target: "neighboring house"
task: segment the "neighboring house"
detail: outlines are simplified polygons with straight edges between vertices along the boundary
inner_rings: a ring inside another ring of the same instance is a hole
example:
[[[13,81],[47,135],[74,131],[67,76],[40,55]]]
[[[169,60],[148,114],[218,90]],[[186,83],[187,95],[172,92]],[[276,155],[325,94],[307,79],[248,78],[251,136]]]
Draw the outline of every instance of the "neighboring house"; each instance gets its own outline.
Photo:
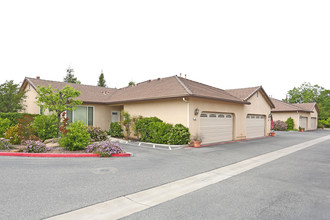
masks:
[[[274,121],[279,120],[283,121],[285,122],[290,116],[294,121],[294,128],[297,129],[300,127],[305,129],[306,130],[313,130],[317,129],[318,117],[319,111],[318,107],[316,103],[312,103],[292,104],[288,103],[272,98],[271,99],[273,103],[274,103],[275,107],[272,111],[273,119]]]
[[[50,81],[32,78],[25,78],[21,88],[27,91],[26,106],[26,112],[31,113],[40,113],[40,109],[35,103],[35,99],[37,95],[36,90],[37,86],[47,86],[51,84],[53,88],[61,89],[66,85],[70,85],[81,92],[79,99],[84,102],[76,110],[67,114],[74,120],[83,120],[88,125],[98,126],[104,129],[108,130],[111,122],[116,122],[120,121],[120,111],[125,110],[132,116],[137,116],[150,117],[155,116],[168,123],[176,124],[180,123],[189,128],[191,136],[200,135],[204,144],[258,137],[269,135],[270,127],[270,120],[269,116],[274,105],[261,86],[251,88],[231,90],[223,90],[177,76],[164,78],[159,78],[155,80],[150,80],[131,86],[120,89],[115,89],[93,86]]]

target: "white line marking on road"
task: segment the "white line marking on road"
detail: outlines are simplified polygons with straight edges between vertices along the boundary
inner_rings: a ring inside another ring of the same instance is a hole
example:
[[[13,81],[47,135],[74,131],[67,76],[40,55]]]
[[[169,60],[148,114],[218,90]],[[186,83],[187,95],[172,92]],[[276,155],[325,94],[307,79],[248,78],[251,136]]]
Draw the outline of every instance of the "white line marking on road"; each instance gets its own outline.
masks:
[[[95,219],[118,219],[149,208],[176,198],[183,195],[187,194],[202,188],[222,181],[257,167],[311,146],[330,139],[330,135],[319,138],[285,148],[258,156],[223,167],[176,181],[156,187],[121,197],[97,204],[49,218],[52,220],[57,220],[78,219],[82,220],[86,219],[90,220]]]

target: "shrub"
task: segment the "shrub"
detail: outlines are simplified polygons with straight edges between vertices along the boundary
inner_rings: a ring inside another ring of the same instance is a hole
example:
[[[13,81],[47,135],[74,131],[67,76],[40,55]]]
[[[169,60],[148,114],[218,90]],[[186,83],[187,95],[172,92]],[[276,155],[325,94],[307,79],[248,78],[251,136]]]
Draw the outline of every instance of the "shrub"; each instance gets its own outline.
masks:
[[[39,141],[30,140],[26,140],[28,141],[25,141],[23,145],[24,145],[23,150],[24,153],[40,153],[45,152],[50,150],[50,148],[46,147],[47,146],[43,143]]]
[[[150,124],[154,122],[161,122],[163,121],[156,117],[146,117],[148,118],[143,118],[139,120],[135,123],[136,128],[138,131],[140,135],[140,141],[148,142],[149,141],[152,139],[151,136],[150,132],[151,132]]]
[[[4,137],[6,139],[8,139],[11,144],[16,144],[16,145],[21,143],[21,138],[19,136],[18,129],[18,125],[15,125],[11,127],[5,132]]]
[[[40,137],[44,142],[44,140],[54,138],[58,136],[58,130],[57,119],[56,115],[52,114],[53,115],[39,115],[35,117],[34,116],[34,121],[32,125],[32,126],[35,130],[37,136]]]
[[[36,132],[35,128],[32,127],[32,124],[34,120],[33,116],[29,115],[24,115],[23,119],[18,119],[18,135],[20,139],[21,142],[28,140],[34,140],[36,141],[41,139],[36,136]]]
[[[149,131],[150,139],[145,141],[149,142],[163,144],[167,144],[169,136],[169,133],[173,126],[170,124],[169,124],[162,122],[153,122],[149,124]]]
[[[12,146],[8,139],[2,138],[0,138],[0,150],[7,150],[11,148],[12,148]]]
[[[103,141],[107,139],[107,133],[104,131],[99,127],[97,127],[89,126],[87,130],[87,132],[90,136],[91,140],[91,142],[97,141],[95,142],[102,141]]]
[[[62,134],[61,139],[60,137],[59,142],[60,146],[64,147],[68,150],[72,151],[84,149],[90,142],[90,137],[88,133],[87,132],[87,127],[84,122],[80,121],[75,121],[68,126],[68,131],[66,134]]]
[[[170,131],[168,138],[168,142],[166,143],[173,145],[181,145],[189,143],[190,139],[190,134],[189,129],[181,124],[176,124]]]
[[[274,130],[279,131],[283,131],[287,130],[288,125],[284,122],[279,120],[278,120],[274,122]]]
[[[125,135],[123,135],[123,131],[120,123],[118,122],[112,122],[110,125],[110,130],[109,132],[110,136],[115,137],[117,137],[121,138]]]
[[[119,144],[115,143],[110,142],[112,141],[106,140],[108,141],[103,141],[97,144],[95,143],[87,146],[86,148],[86,152],[89,153],[96,153],[100,155],[102,157],[111,157],[112,154],[120,153],[124,153],[122,148]]]
[[[122,110],[121,112],[121,116],[122,120],[121,123],[125,129],[126,137],[127,138],[131,137],[130,136],[130,130],[131,118],[129,113],[127,112]]]
[[[290,117],[289,117],[286,122],[287,126],[287,130],[293,130],[294,128],[294,120]]]
[[[11,127],[11,121],[9,119],[5,118],[0,118],[0,137],[3,137],[5,132]]]
[[[11,121],[10,126],[14,126],[14,125],[18,124],[18,119],[24,119],[22,118],[26,115],[31,116],[33,117],[38,115],[35,114],[21,113],[14,112],[11,112],[7,113],[0,113],[0,118],[6,119],[5,118]]]

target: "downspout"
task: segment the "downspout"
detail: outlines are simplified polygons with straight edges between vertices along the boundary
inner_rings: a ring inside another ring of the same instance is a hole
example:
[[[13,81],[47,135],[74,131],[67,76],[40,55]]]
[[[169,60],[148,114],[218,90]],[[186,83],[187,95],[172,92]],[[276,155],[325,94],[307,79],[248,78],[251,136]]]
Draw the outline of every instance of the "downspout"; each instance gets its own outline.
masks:
[[[183,96],[183,100],[186,104],[187,102],[187,126],[189,130],[190,128],[190,105],[189,101],[187,101]]]

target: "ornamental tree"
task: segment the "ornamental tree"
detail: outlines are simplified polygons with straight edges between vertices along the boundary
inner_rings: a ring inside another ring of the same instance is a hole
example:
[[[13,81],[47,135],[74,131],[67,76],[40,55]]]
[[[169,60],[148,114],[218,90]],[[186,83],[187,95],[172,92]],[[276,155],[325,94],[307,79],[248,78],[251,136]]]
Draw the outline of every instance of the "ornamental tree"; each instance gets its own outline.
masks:
[[[60,128],[61,124],[61,116],[62,112],[69,110],[75,110],[77,105],[78,105],[82,104],[82,100],[76,99],[80,94],[80,91],[76,90],[67,84],[62,90],[57,89],[53,90],[50,84],[48,87],[40,86],[38,86],[37,91],[38,94],[37,99],[37,105],[44,109],[48,109],[49,112],[55,112],[57,119],[58,128]],[[59,129],[58,131],[58,137],[60,134]]]
[[[98,86],[102,87],[106,87],[106,80],[105,80],[103,72],[102,71],[99,77],[99,79],[97,85]]]
[[[17,112],[24,109],[23,100],[24,99],[26,98],[25,91],[20,91],[19,86],[18,84],[14,84],[13,80],[10,80],[0,85],[0,112],[8,113],[9,112]]]

